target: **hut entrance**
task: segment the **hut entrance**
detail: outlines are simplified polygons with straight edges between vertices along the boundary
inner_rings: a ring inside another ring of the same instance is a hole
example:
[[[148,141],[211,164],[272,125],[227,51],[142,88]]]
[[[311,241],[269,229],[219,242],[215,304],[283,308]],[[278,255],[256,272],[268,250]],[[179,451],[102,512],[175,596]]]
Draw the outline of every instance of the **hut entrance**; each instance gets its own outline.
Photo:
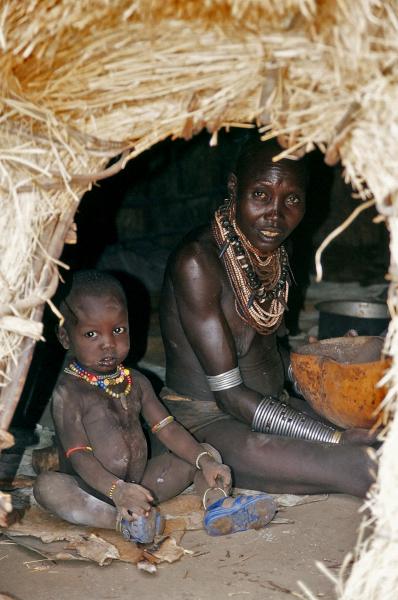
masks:
[[[133,341],[128,362],[134,366],[150,354],[150,362],[164,368],[163,350],[158,323],[157,312],[164,269],[169,254],[178,241],[192,228],[206,222],[227,193],[226,182],[240,146],[249,134],[247,130],[234,129],[220,133],[217,147],[209,147],[209,133],[203,132],[190,140],[164,141],[128,163],[125,170],[102,182],[83,197],[76,215],[78,243],[65,247],[61,260],[75,269],[98,268],[112,271],[125,287],[129,303]],[[307,215],[292,237],[292,268],[298,285],[292,287],[289,301],[290,309],[286,316],[287,324],[292,334],[299,333],[298,320],[312,272],[314,251],[327,234],[345,219],[358,202],[350,197],[352,191],[343,183],[339,167],[327,167],[320,152],[316,151],[308,155],[310,178]],[[384,226],[372,225],[373,212],[367,211],[358,219],[354,235],[349,229],[325,252],[324,261],[324,278],[336,281],[359,281],[364,284],[383,282],[388,266],[388,243]],[[57,320],[47,306],[44,317],[44,337],[48,340],[37,344],[27,380],[12,426],[33,429],[44,411],[63,361],[64,353],[55,335]],[[161,370],[157,374],[147,372],[156,390],[160,389],[162,383]]]

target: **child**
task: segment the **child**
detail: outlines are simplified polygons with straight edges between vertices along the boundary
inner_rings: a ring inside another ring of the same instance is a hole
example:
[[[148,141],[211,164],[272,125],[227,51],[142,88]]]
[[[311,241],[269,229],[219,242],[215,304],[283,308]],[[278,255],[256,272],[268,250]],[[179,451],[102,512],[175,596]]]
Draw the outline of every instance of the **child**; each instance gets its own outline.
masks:
[[[159,522],[154,504],[176,496],[193,482],[206,508],[204,523],[209,534],[218,535],[266,525],[275,514],[275,502],[266,494],[229,498],[231,483],[230,468],[215,460],[217,453],[211,446],[201,445],[169,414],[157,398],[148,380],[140,372],[127,370],[122,364],[129,351],[128,315],[124,293],[119,282],[107,273],[92,270],[75,272],[70,292],[59,307],[65,319],[58,332],[59,341],[68,352],[66,365],[57,382],[52,399],[52,410],[60,457],[60,472],[42,472],[35,482],[34,495],[40,505],[71,523],[114,529],[119,524],[124,536],[135,541],[150,542],[159,530]],[[146,441],[140,420],[141,415],[169,452],[148,460]]]

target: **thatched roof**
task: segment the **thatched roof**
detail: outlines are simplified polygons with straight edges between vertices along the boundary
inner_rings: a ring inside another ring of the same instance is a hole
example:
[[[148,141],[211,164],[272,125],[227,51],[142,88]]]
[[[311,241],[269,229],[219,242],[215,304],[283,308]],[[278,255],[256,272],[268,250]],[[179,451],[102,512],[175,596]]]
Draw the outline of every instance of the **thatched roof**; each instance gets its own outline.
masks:
[[[3,388],[0,429],[7,429],[26,373],[33,340],[40,338],[42,302],[50,300],[57,284],[57,263],[82,193],[95,181],[123,167],[125,162],[166,137],[190,137],[205,127],[213,133],[212,143],[216,143],[219,128],[258,124],[265,135],[279,135],[292,154],[320,146],[330,164],[342,159],[346,177],[365,200],[373,194],[380,212],[388,216],[396,247],[395,220],[397,189],[396,158],[398,154],[398,12],[396,0],[132,0],[5,0],[0,7],[1,122],[0,169],[1,216],[0,301],[0,384]],[[107,172],[103,170],[111,157],[122,156]],[[394,356],[395,332],[395,323],[388,342]],[[395,286],[390,295],[390,307],[395,311]],[[397,261],[393,242],[392,272]]]
[[[42,238],[46,235],[54,240],[53,229],[62,213],[69,224],[83,191],[93,181],[110,173],[100,173],[110,157],[124,152],[118,166],[166,137],[189,137],[206,126],[213,133],[214,144],[218,128],[257,122],[273,135],[281,133],[291,152],[311,149],[315,143],[327,151],[327,160],[334,162],[341,156],[348,178],[364,197],[373,192],[380,206],[397,187],[395,168],[397,136],[392,133],[397,125],[397,22],[393,2],[281,0],[153,1],[79,1],[29,0],[3,3],[0,19],[1,68],[2,74],[1,115],[0,186],[4,209],[2,214],[3,246],[0,274],[4,286],[0,301],[1,385],[7,384],[10,367],[9,356],[18,356],[21,334],[39,338],[41,328],[31,320],[33,304],[50,296],[55,286],[48,290],[53,262],[57,255]]]

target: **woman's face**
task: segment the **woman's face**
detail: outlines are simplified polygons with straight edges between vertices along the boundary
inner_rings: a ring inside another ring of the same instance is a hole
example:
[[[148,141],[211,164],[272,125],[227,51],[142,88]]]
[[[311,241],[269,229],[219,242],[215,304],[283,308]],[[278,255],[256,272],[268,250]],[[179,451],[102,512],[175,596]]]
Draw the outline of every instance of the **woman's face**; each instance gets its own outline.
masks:
[[[232,199],[236,201],[236,220],[240,230],[261,255],[267,255],[281,245],[302,220],[305,212],[305,175],[298,163],[287,159],[273,163],[271,153],[266,150],[254,156],[251,165],[241,174],[239,181],[233,173],[229,179],[229,189]]]

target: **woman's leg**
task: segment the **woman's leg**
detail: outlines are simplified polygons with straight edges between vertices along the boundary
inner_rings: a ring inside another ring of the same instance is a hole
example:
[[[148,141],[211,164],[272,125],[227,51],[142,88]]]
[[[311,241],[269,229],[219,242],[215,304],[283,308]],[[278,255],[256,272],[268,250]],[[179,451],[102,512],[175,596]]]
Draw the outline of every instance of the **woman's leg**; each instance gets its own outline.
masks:
[[[214,444],[221,453],[225,463],[232,468],[235,486],[275,493],[314,493],[337,492],[363,497],[374,480],[375,464],[369,457],[365,446],[322,444],[252,432],[248,426],[236,420],[226,420],[202,428],[195,434],[199,441]]]

